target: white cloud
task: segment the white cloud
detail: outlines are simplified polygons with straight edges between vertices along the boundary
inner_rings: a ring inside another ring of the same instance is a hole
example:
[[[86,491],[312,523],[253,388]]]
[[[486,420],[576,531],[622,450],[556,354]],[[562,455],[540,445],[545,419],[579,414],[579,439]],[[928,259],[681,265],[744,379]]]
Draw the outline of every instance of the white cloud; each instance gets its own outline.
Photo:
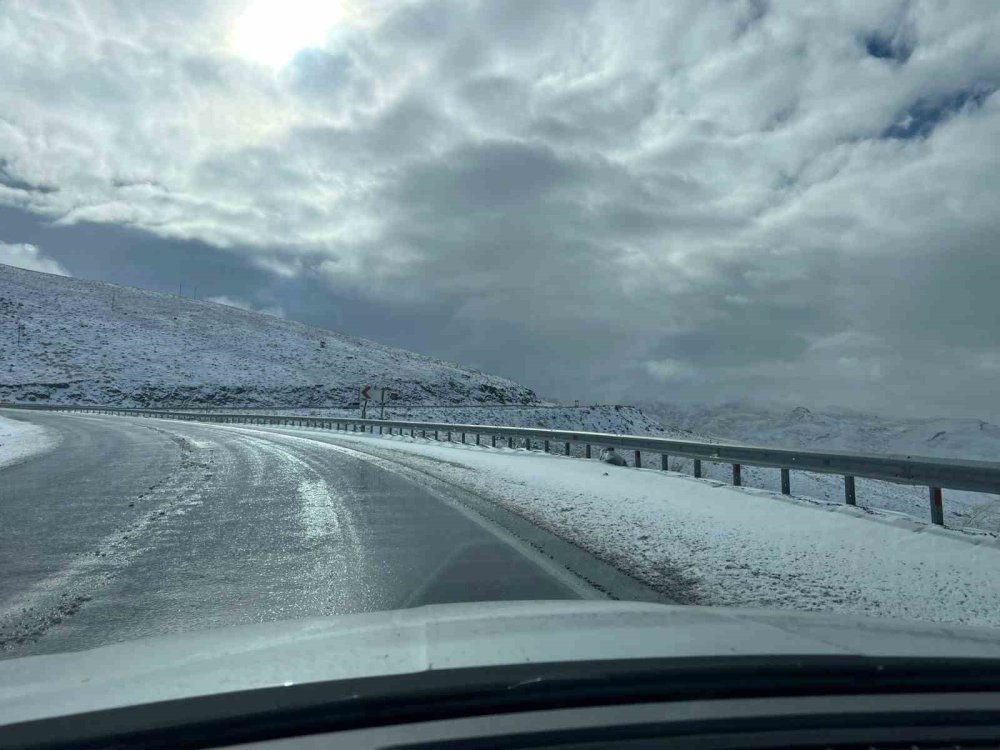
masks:
[[[29,270],[65,276],[71,275],[60,263],[43,255],[37,246],[30,244],[11,244],[0,242],[0,263]]]
[[[668,382],[686,379],[692,377],[696,372],[689,364],[678,360],[670,358],[644,362],[643,365],[647,372],[654,378],[659,381]]]
[[[997,277],[1000,187],[1000,7],[986,3],[744,1],[720,3],[619,0],[555,3],[352,1],[348,19],[293,32],[316,44],[276,69],[232,53],[233,34],[248,2],[128,4],[82,2],[56,10],[29,0],[1,3],[0,204],[22,207],[67,226],[83,222],[113,223],[238,251],[286,285],[303,278],[321,278],[338,294],[415,307],[429,300],[453,313],[456,327],[471,320],[507,332],[505,362],[537,350],[531,371],[542,391],[564,382],[559,363],[579,361],[593,390],[623,387],[620,361],[655,363],[632,369],[643,388],[680,376],[676,361],[697,368],[688,395],[706,397],[722,382],[781,393],[839,387],[837,357],[855,358],[871,383],[889,383],[893,372],[916,371],[926,359],[955,363],[940,376],[959,378],[962,360],[943,357],[957,345],[966,361],[995,346],[986,321],[1000,319],[1000,300],[986,280]],[[927,379],[912,381],[920,401],[947,409],[959,399]],[[882,399],[914,401],[913,395],[872,390]],[[287,59],[289,46],[255,55]]]

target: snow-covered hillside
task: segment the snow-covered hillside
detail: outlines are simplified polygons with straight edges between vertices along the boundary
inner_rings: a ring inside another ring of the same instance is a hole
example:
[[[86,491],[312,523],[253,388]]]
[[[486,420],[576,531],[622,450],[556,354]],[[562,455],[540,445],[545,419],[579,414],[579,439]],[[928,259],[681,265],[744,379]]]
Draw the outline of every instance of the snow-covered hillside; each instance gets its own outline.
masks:
[[[801,406],[790,410],[742,403],[730,403],[717,406],[683,405],[667,402],[650,402],[639,405],[647,416],[674,430],[687,431],[691,438],[790,448],[1000,461],[1000,427],[980,420],[958,419],[895,420],[845,411],[811,411]],[[927,489],[859,478],[857,482],[857,499],[860,506],[901,512],[920,518],[928,517]],[[948,526],[1000,531],[1000,496],[960,491],[945,491],[945,521]],[[793,471],[792,486],[793,494],[829,502],[842,502],[844,490],[842,477]],[[780,489],[777,470],[744,467],[743,476],[745,485],[773,490]],[[729,478],[729,466],[706,466],[706,475],[725,481]],[[675,461],[676,470],[690,471],[689,461]]]
[[[393,388],[406,403],[536,403],[534,392],[509,380],[369,341],[233,307],[137,289],[34,272],[0,264],[0,400],[10,402],[85,403],[174,406],[200,404],[253,405],[344,405],[357,400],[359,385],[374,384]]]
[[[640,405],[644,412],[661,423],[697,434],[742,443],[795,448],[1000,461],[1000,427],[980,420],[960,419],[896,420],[844,411],[811,411],[803,407],[786,410],[736,402],[715,406],[686,405],[664,402],[649,402]]]

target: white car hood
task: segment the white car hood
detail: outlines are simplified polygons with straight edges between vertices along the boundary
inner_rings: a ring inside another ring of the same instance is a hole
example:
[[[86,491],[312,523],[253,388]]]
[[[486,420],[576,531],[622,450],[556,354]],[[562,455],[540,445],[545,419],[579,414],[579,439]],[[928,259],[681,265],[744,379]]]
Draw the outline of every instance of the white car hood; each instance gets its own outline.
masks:
[[[410,673],[432,670],[541,662],[740,655],[827,655],[973,657],[1000,658],[1000,630],[789,612],[597,601],[559,601],[438,605],[391,612],[280,622],[145,639],[80,652],[0,661],[0,724],[201,695],[309,682]]]

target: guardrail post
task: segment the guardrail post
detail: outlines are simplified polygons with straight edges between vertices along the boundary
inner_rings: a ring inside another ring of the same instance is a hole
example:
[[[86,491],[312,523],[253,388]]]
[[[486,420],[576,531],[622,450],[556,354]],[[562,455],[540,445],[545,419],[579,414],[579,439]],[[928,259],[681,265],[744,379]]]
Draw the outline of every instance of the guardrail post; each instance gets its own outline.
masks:
[[[544,440],[544,445],[543,449],[545,453],[549,453],[550,451],[550,444],[549,440]]]
[[[931,519],[932,524],[944,526],[942,489],[938,487],[930,487],[929,492]]]
[[[452,442],[452,433],[449,429],[446,434],[447,434],[447,442]]]
[[[435,441],[439,440],[439,432],[440,431],[436,430],[434,432],[434,439]]]
[[[481,437],[479,433],[476,433],[475,438],[475,443],[478,447],[480,444],[480,439]]]
[[[702,478],[702,466],[701,459],[693,459],[693,476],[696,478]]]
[[[586,444],[585,449],[585,457],[589,459],[590,457],[591,459],[591,446],[590,444]]]
[[[565,455],[570,457],[571,453],[571,443],[567,441],[565,444]]]
[[[634,464],[635,468],[642,468],[641,455],[641,450],[634,450]]]
[[[844,479],[845,483],[845,503],[852,506],[856,505],[855,476],[845,475]]]
[[[461,443],[464,444],[466,443],[466,434],[467,433],[463,432],[461,434]]]
[[[780,470],[781,474],[781,493],[785,495],[790,495],[790,470],[786,468],[783,468]]]
[[[492,448],[496,448],[497,437],[495,434],[491,435],[491,446]]]
[[[511,437],[508,437],[508,448],[513,449],[514,445],[514,439],[511,435]]]
[[[379,435],[381,436],[383,433],[383,426],[381,425],[379,425]],[[374,430],[373,431],[374,433]]]
[[[733,486],[741,486],[741,464],[733,464],[732,467]]]
[[[667,471],[669,462],[667,454],[661,454],[661,471]]]
[[[529,451],[532,450],[532,442],[530,436],[525,438],[525,449]]]
[[[413,438],[415,437],[415,428],[412,428],[411,426],[410,433],[410,437]]]

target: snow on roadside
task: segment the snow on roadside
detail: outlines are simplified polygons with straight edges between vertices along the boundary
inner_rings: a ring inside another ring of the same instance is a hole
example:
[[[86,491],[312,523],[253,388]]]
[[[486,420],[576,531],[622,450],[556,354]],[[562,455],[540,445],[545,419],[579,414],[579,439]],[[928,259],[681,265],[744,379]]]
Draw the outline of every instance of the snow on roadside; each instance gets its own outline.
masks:
[[[32,456],[52,450],[59,442],[60,438],[56,432],[40,426],[0,416],[0,468],[22,461]]]
[[[656,586],[667,571],[678,571],[693,584],[699,604],[820,610],[921,620],[1000,626],[1000,546],[993,535],[976,536],[853,508],[788,499],[767,491],[732,487],[719,482],[649,469],[619,468],[593,461],[515,450],[442,445],[420,439],[365,437],[337,432],[336,438],[466,487],[505,506]],[[315,430],[293,430],[304,436],[323,436]]]

